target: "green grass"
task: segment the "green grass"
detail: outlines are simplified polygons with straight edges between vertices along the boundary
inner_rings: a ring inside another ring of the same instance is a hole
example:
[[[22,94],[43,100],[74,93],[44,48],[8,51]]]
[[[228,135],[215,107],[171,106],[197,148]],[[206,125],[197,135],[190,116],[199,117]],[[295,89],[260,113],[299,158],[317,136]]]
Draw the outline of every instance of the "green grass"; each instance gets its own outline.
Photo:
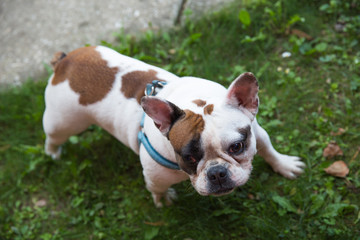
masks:
[[[260,108],[258,120],[271,136],[274,145],[280,152],[301,156],[308,169],[296,180],[288,180],[274,173],[261,158],[255,157],[253,175],[248,183],[231,194],[220,198],[199,196],[188,182],[175,185],[179,198],[173,206],[160,209],[155,208],[149,192],[145,189],[140,162],[135,154],[98,127],[93,127],[79,136],[72,137],[63,147],[63,158],[56,162],[43,154],[44,135],[41,120],[44,107],[43,93],[46,84],[45,79],[36,83],[28,81],[22,87],[0,91],[0,239],[248,239],[360,239],[360,154],[357,155],[360,145],[360,45],[358,37],[360,33],[360,5],[354,1],[303,1],[247,0],[193,22],[187,18],[182,29],[156,33],[149,31],[137,38],[119,33],[119,44],[102,43],[123,53],[164,68],[181,76],[190,75],[211,79],[227,86],[239,74],[245,71],[252,71],[257,76],[260,84]],[[338,178],[328,175],[323,170],[336,160],[343,160],[351,168],[347,178]],[[344,155],[329,159],[322,157],[323,149],[333,140],[343,149]],[[310,35],[313,39],[307,40],[291,33],[291,29],[298,29]],[[342,32],[334,31],[335,22],[342,22]],[[289,58],[281,58],[283,51],[290,51],[293,55]],[[344,134],[333,136],[339,128],[346,129]],[[241,19],[238,14],[242,8]]]

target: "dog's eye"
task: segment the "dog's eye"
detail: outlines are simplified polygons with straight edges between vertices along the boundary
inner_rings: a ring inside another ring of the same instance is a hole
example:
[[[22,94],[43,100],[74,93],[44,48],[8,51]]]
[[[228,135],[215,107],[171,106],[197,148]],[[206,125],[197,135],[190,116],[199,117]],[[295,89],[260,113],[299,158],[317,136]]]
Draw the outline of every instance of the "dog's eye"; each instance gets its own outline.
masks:
[[[228,152],[232,155],[237,155],[243,152],[245,148],[245,146],[244,142],[238,142],[233,144],[229,147]]]
[[[191,155],[188,155],[184,157],[185,161],[190,164],[196,164],[197,162],[196,158]]]

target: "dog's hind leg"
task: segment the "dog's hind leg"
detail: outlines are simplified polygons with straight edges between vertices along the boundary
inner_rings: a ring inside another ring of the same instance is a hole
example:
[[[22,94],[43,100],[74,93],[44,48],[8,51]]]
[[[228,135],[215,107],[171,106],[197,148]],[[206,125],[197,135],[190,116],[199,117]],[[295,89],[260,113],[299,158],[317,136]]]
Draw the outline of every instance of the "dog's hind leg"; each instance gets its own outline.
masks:
[[[59,159],[61,154],[61,146],[70,136],[78,134],[82,132],[88,128],[92,124],[85,118],[80,118],[78,113],[76,116],[69,112],[65,113],[61,113],[60,111],[56,111],[56,109],[46,109],[44,113],[43,120],[43,127],[46,135],[45,148],[45,153],[49,155],[54,159]]]
[[[265,159],[265,161],[271,165],[274,171],[279,173],[285,177],[291,179],[295,178],[302,173],[305,166],[305,164],[301,161],[299,157],[294,156],[290,156],[277,152],[272,145],[269,136],[265,130],[259,125],[255,118],[253,125],[256,137],[257,150],[259,155]]]

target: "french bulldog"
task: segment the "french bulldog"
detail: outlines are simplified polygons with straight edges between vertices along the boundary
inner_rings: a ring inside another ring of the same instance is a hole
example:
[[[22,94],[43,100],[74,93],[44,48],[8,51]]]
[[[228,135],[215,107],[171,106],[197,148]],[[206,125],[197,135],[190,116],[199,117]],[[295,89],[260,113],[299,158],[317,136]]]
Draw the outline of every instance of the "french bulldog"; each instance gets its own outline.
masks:
[[[171,204],[176,195],[170,187],[174,184],[190,179],[192,185],[199,194],[220,196],[231,192],[248,181],[252,170],[252,160],[257,152],[275,171],[290,179],[295,178],[302,173],[305,165],[298,157],[281,154],[274,149],[267,133],[257,122],[256,117],[259,105],[258,90],[258,81],[252,73],[243,73],[232,82],[228,89],[217,83],[196,77],[179,77],[165,70],[120,54],[113,50],[103,46],[90,46],[77,49],[68,54],[57,52],[51,62],[55,73],[49,78],[45,93],[46,108],[43,117],[43,127],[46,135],[45,152],[55,159],[60,158],[62,144],[71,136],[81,133],[93,124],[100,126],[139,155],[147,188],[151,193],[156,206],[161,208],[163,197],[166,204]],[[151,145],[161,156],[178,165],[180,169],[170,169],[156,162],[145,148],[143,144],[139,144],[137,136],[139,131],[143,131]],[[165,83],[155,96],[145,96],[144,89],[154,80]],[[146,115],[142,129],[140,125],[145,111]]]

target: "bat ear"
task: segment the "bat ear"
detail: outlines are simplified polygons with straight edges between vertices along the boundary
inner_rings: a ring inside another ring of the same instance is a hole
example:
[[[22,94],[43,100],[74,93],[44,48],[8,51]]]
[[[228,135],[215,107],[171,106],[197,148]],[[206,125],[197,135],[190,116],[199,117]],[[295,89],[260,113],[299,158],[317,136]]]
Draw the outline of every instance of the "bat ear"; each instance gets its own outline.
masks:
[[[259,88],[257,80],[253,74],[249,72],[242,74],[234,80],[228,89],[227,98],[227,104],[237,108],[244,109],[251,113],[252,117],[255,117],[258,111],[259,102],[258,93]]]
[[[174,104],[168,101],[152,96],[144,96],[141,101],[141,105],[145,113],[151,118],[152,118],[156,126],[165,137],[170,130],[173,124],[181,117],[186,113]]]

